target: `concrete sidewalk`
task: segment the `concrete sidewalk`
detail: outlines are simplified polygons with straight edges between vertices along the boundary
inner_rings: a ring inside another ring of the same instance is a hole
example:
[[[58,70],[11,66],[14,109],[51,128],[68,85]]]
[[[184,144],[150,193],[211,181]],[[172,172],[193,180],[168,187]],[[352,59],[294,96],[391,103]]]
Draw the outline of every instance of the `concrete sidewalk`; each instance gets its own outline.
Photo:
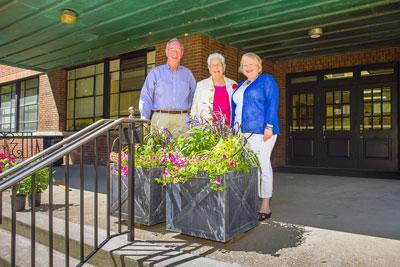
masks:
[[[273,216],[271,220],[262,223],[255,228],[225,244],[164,231],[165,225],[161,224],[152,227],[136,226],[135,233],[137,238],[158,245],[188,252],[196,256],[205,257],[229,263],[236,263],[244,266],[400,266],[400,180],[394,180],[297,174],[276,173],[274,181],[274,195],[272,203]],[[79,168],[71,167],[70,218],[73,222],[79,223],[79,189],[78,174]],[[93,188],[92,170],[87,165],[85,182],[85,221],[88,225],[93,223]],[[63,191],[59,188],[55,188],[55,197],[56,204],[55,216],[62,218],[64,213],[63,202]],[[99,198],[99,213],[105,212],[105,195],[101,194]],[[105,171],[101,170],[100,187],[104,193],[105,185]],[[57,173],[57,180],[63,181],[63,168],[58,168]],[[159,265],[169,265],[161,259],[151,259]],[[116,219],[112,217],[112,227],[115,232],[117,228]],[[99,221],[100,227],[105,227],[105,221]],[[182,262],[182,266],[190,265],[190,261]],[[43,201],[47,202],[45,194]]]

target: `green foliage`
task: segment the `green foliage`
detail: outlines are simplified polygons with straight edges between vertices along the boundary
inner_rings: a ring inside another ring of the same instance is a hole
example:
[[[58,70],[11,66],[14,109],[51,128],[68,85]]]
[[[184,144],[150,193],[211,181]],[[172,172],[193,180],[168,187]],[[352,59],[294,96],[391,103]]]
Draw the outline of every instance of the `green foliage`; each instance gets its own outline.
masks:
[[[49,170],[49,168],[45,167],[35,173],[35,191],[36,193],[40,193],[44,191],[48,188]],[[16,189],[17,195],[22,195],[26,196],[32,194],[31,185],[32,179],[31,175],[23,180],[19,183],[18,184]],[[53,180],[54,178],[54,171],[51,176]]]

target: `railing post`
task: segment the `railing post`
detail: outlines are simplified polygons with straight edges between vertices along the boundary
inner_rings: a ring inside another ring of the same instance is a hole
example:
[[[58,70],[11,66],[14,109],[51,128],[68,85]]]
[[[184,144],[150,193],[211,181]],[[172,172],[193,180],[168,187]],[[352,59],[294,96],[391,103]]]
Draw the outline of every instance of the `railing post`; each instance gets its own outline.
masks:
[[[0,224],[2,224],[2,192],[0,192]]]
[[[134,226],[135,210],[134,195],[135,187],[134,189],[135,183],[134,185],[135,179],[135,137],[134,139],[135,123],[129,123],[128,128],[128,139],[127,137],[128,145],[128,232],[129,230],[128,237],[128,241],[134,241]],[[132,118],[132,111],[131,114],[130,118]]]

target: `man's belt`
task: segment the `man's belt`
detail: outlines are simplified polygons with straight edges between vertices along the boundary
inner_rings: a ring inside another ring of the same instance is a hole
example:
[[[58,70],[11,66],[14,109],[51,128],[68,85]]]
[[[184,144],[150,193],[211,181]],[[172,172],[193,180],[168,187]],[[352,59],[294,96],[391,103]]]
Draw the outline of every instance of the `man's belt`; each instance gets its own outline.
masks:
[[[175,114],[184,114],[189,113],[189,110],[154,110],[151,112],[156,113],[160,113]]]

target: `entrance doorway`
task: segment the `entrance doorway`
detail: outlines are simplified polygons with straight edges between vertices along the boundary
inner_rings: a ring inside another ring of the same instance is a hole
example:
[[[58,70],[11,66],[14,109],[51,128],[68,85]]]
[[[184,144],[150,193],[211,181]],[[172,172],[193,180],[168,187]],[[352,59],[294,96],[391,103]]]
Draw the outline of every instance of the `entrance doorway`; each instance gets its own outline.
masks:
[[[288,142],[288,165],[354,169],[365,169],[391,171],[399,171],[398,149],[398,63],[364,66],[314,72],[290,74],[287,80],[287,86]]]

